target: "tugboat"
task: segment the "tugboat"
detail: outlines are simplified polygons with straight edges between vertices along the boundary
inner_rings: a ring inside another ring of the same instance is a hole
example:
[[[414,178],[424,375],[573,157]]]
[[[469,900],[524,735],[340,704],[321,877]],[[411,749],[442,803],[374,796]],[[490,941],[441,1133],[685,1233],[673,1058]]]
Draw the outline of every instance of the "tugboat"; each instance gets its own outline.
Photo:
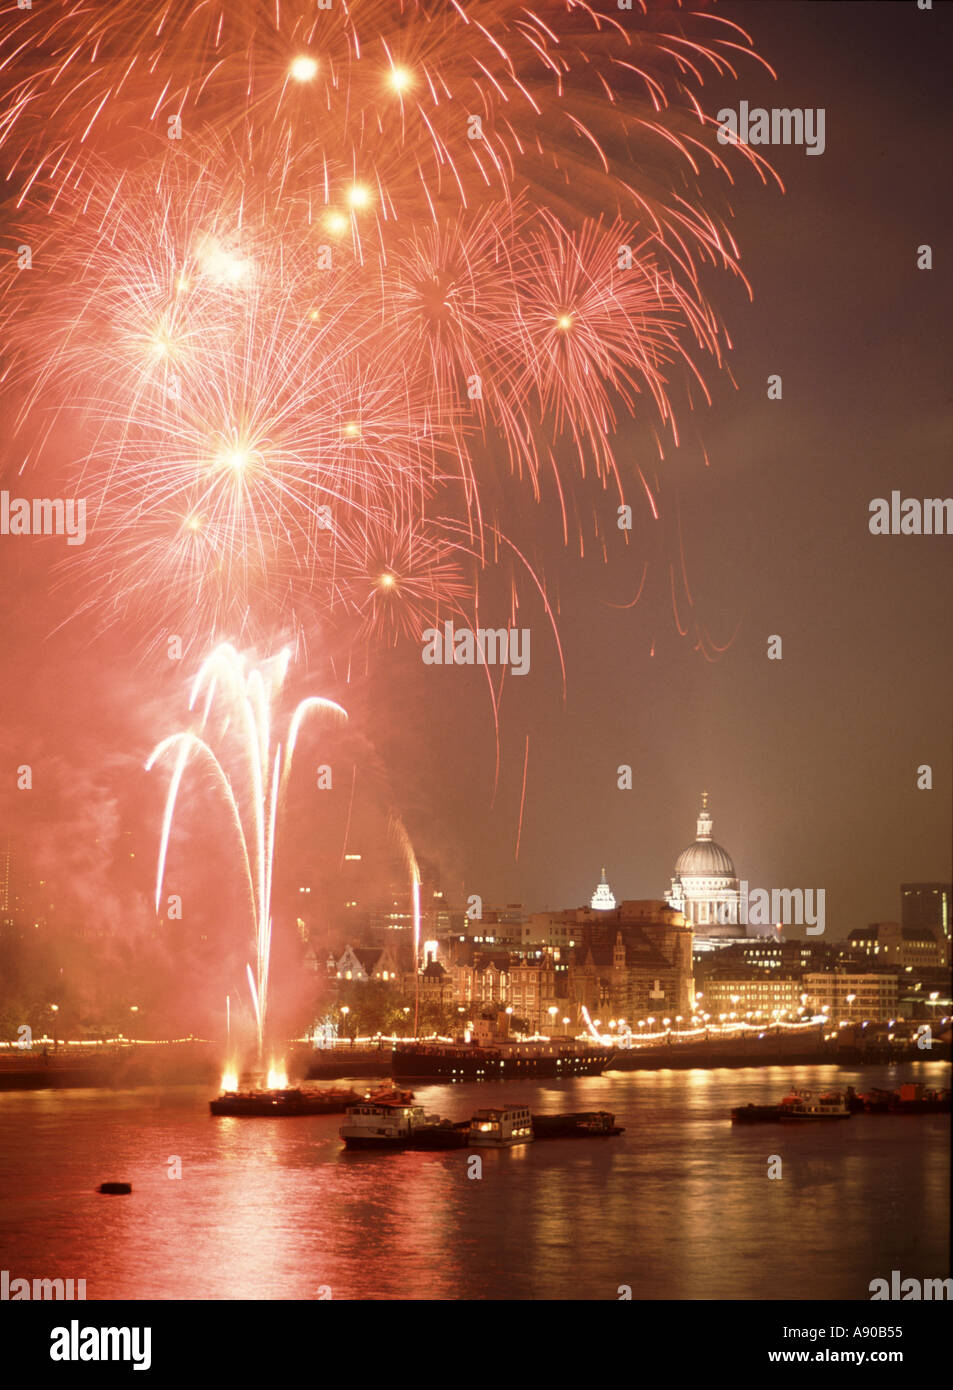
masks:
[[[470,1122],[469,1140],[472,1145],[479,1147],[508,1147],[532,1142],[534,1137],[533,1128],[533,1118],[527,1106],[504,1106],[500,1108],[479,1110]]]

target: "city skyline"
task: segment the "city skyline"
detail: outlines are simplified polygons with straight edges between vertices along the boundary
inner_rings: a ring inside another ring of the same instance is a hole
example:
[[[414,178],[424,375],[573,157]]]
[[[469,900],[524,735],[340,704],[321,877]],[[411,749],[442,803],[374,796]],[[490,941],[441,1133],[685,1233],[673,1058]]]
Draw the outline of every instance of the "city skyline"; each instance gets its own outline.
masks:
[[[699,1329],[706,1362],[760,1373],[777,1361],[928,1364],[933,1330],[898,1301],[953,1301],[949,1240],[953,893],[953,472],[949,360],[953,5],[911,0],[10,0],[0,12],[0,906],[0,1288],[23,1365],[106,1360],[219,1376],[309,1345],[302,1305],[380,1303],[483,1304],[633,1302]]]

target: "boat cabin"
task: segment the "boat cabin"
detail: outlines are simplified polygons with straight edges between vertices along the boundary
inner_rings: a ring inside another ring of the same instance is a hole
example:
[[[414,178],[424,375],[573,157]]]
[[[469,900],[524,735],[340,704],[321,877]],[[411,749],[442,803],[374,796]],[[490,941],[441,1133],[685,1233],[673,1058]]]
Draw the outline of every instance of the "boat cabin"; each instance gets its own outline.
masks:
[[[525,1106],[504,1106],[499,1108],[479,1110],[473,1117],[470,1126],[470,1139],[472,1144],[482,1146],[505,1146],[531,1142],[534,1138],[531,1110]]]

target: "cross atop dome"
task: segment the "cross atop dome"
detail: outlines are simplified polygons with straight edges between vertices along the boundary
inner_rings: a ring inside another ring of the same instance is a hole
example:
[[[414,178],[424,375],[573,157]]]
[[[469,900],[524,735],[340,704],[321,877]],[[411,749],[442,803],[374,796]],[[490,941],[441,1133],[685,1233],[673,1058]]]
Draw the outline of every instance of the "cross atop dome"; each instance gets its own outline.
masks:
[[[613,910],[616,906],[616,901],[607,882],[605,866],[603,867],[601,880],[596,889],[590,901],[590,907],[595,910]]]
[[[712,837],[713,820],[708,810],[708,799],[709,795],[707,791],[702,792],[701,810],[697,822],[696,840],[701,841],[710,841]]]

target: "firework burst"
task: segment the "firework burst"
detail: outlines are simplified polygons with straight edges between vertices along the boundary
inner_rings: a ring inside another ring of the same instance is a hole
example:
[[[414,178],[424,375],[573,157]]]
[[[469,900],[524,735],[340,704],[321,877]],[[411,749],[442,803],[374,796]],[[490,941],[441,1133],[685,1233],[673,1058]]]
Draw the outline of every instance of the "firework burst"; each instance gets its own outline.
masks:
[[[0,305],[0,328],[13,354],[4,385],[20,390],[18,447],[41,461],[60,428],[82,444],[71,470],[93,500],[95,560],[89,578],[110,589],[116,610],[162,597],[166,609],[186,609],[208,629],[244,631],[256,611],[264,629],[298,602],[352,613],[362,635],[391,642],[434,606],[468,602],[523,493],[539,501],[546,472],[555,482],[568,541],[570,472],[627,498],[631,466],[618,464],[615,436],[628,418],[650,418],[676,442],[682,394],[703,381],[702,358],[722,367],[727,340],[701,285],[706,264],[740,275],[736,245],[700,190],[705,173],[732,178],[731,161],[767,177],[767,165],[745,145],[721,148],[699,98],[706,75],[733,75],[738,61],[758,58],[743,30],[691,3],[675,9],[651,0],[625,15],[577,0],[536,7],[511,0],[353,0],[318,11],[312,0],[165,0],[146,13],[138,0],[92,9],[84,0],[54,0],[10,19],[0,38],[0,149],[20,218],[13,243],[34,249],[32,273],[8,275]],[[655,511],[656,501],[638,461],[631,465]]]

